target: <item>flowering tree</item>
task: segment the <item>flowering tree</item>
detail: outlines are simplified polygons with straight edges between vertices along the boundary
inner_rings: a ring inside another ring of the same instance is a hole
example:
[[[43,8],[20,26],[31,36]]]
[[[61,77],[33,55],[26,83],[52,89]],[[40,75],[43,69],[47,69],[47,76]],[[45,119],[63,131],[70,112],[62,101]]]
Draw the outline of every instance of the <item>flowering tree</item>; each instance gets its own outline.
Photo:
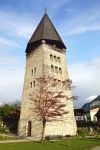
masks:
[[[43,77],[37,78],[37,86],[36,86],[34,94],[30,94],[30,99],[34,104],[34,110],[36,114],[40,119],[42,121],[43,127],[41,141],[42,143],[45,131],[46,123],[48,121],[50,121],[57,120],[57,116],[62,117],[63,115],[68,113],[69,112],[65,109],[66,103],[67,100],[71,100],[75,97],[68,97],[68,96],[67,92],[70,91],[71,87],[71,83],[72,83],[70,79],[63,81],[63,82],[56,79],[48,76],[49,77]]]

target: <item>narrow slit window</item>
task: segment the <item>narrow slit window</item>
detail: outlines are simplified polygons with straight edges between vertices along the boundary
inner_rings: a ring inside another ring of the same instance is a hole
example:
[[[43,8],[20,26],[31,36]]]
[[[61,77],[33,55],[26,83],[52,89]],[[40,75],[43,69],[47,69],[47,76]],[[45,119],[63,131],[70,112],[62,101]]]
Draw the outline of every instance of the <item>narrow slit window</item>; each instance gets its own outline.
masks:
[[[34,75],[36,72],[36,66],[34,69]]]
[[[32,89],[32,82],[30,82],[30,86]]]
[[[57,62],[57,57],[55,55],[54,58],[55,62]]]
[[[51,72],[54,72],[54,67],[55,66],[51,65]]]
[[[53,83],[53,85],[57,86],[57,79],[54,78]]]
[[[50,60],[53,61],[53,56],[54,55],[50,54]]]
[[[33,81],[33,84],[35,88],[35,81]]]
[[[58,73],[58,67],[55,67],[55,73]]]
[[[61,85],[61,80],[58,80],[58,85]]]
[[[62,70],[63,69],[59,68],[59,74],[62,74]]]
[[[31,71],[31,75],[33,75],[33,68]]]
[[[57,60],[60,64],[61,62],[61,60],[59,56],[57,59]]]

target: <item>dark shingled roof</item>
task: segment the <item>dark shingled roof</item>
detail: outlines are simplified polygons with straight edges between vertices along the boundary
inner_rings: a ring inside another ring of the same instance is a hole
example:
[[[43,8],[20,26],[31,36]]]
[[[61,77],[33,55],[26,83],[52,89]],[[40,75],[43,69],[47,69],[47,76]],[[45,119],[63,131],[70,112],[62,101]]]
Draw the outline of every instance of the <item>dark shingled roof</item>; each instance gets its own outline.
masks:
[[[48,13],[45,13],[39,24],[36,29],[32,36],[27,45],[26,52],[27,53],[31,52],[32,50],[41,44],[42,40],[46,40],[44,41],[48,44],[55,45],[59,48],[64,48],[64,49],[66,48],[63,42],[55,28],[47,14]]]
[[[95,115],[95,116],[100,117],[100,107],[98,111]]]
[[[96,97],[91,103],[96,101],[100,101],[100,95]]]

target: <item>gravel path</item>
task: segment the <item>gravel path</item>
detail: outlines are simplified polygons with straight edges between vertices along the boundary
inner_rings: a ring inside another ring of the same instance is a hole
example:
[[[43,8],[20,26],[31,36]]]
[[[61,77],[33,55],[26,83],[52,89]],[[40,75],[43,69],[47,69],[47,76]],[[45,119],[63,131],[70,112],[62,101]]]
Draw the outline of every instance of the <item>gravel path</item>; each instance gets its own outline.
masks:
[[[98,146],[92,149],[90,150],[100,150],[100,146]]]
[[[0,141],[0,145],[2,143],[10,143],[23,142],[28,142],[29,140],[24,139],[21,139],[17,140],[10,140]]]

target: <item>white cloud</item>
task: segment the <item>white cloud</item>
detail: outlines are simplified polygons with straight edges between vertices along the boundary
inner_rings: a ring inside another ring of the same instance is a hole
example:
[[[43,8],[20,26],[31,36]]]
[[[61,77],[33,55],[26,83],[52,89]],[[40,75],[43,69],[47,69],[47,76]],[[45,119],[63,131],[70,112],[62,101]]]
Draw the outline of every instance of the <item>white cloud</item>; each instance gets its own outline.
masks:
[[[83,101],[90,102],[95,99],[98,95],[93,95],[88,97]]]
[[[21,63],[21,61],[19,57],[17,56],[4,56],[6,57],[0,56],[0,103],[6,102],[8,101],[12,101],[18,99],[18,101],[21,97],[23,84],[24,76],[24,67]]]
[[[100,95],[100,57],[94,59],[89,62],[85,62],[77,64],[72,64],[74,65],[69,66],[70,75],[73,81],[73,83],[76,87],[77,88],[73,89],[73,94],[77,96],[79,96],[79,100],[76,101],[76,103],[78,106],[83,104],[85,103],[85,99],[88,97],[92,96],[93,95]]]
[[[0,102],[0,106],[4,104]]]
[[[4,70],[0,71],[0,102],[12,101],[18,99],[18,101],[21,97],[22,91],[23,79],[24,75],[24,71],[21,69],[17,69],[7,68]]]
[[[35,14],[35,19],[33,19],[33,16],[25,14],[23,14],[19,15],[9,11],[0,10],[0,49],[2,49],[7,51],[6,56],[12,48],[12,52],[15,47],[15,53],[16,51],[16,50],[25,49],[27,42],[31,36],[34,31],[37,21],[37,18]],[[2,53],[4,52],[0,50],[0,53]],[[35,20],[35,25],[34,23]]]
[[[1,9],[0,14],[0,31],[4,33],[6,34],[4,35],[14,36],[15,39],[15,36],[24,37],[24,38],[28,38],[33,31],[34,29],[34,22],[32,25],[31,21],[33,20],[30,20],[34,17],[31,18],[31,16],[27,16],[26,14],[22,16],[21,14],[20,16],[11,12],[3,11]],[[36,18],[35,21],[36,23]]]
[[[6,38],[0,37],[0,45],[12,46],[13,47],[21,48],[21,45],[17,44],[18,43],[13,40],[8,39]]]
[[[8,67],[9,68],[5,68],[5,70],[0,71],[0,101],[1,103],[7,101],[13,101],[17,99],[19,100],[21,98],[22,90],[24,75],[24,71],[23,67],[22,69],[16,68],[18,67],[14,68]]]
[[[78,34],[90,31],[99,30],[100,30],[100,10],[97,6],[97,8],[92,8],[89,10],[85,12],[80,12],[80,14],[76,15],[74,13],[74,16],[72,18],[68,20],[68,18],[66,18],[65,23],[64,21],[60,27],[64,36],[69,35]],[[66,8],[66,10],[71,10],[67,8]]]
[[[15,56],[11,55],[13,56],[9,55],[0,55],[0,71],[2,67],[4,70],[5,68],[3,67],[12,67],[13,65],[13,67],[17,65],[17,66],[21,64],[21,58],[17,56],[13,55]]]

